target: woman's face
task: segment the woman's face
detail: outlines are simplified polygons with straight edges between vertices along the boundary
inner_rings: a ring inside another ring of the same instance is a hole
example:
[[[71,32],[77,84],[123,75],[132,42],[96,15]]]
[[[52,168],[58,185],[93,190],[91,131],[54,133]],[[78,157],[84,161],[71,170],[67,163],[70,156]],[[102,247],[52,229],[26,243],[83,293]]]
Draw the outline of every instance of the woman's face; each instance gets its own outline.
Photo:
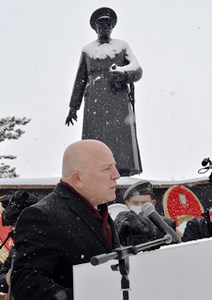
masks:
[[[110,18],[108,17],[102,17],[101,19],[100,17],[96,23],[96,31],[98,35],[98,37],[102,39],[106,39],[110,38],[112,31],[113,27],[112,26],[112,22]]]

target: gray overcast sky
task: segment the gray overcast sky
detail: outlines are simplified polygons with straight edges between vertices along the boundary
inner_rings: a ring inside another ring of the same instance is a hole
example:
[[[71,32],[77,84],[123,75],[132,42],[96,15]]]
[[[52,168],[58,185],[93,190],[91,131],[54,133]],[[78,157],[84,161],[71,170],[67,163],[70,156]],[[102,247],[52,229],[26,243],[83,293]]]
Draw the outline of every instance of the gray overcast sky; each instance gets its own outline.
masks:
[[[212,86],[211,81],[212,59],[212,0],[131,0],[113,0],[109,1],[95,0],[90,1],[80,0],[75,1],[69,0],[0,0],[0,34],[1,38],[0,57],[0,98],[1,104],[0,117],[15,115],[28,117],[33,120],[24,127],[25,133],[19,141],[8,141],[0,144],[0,153],[5,154],[16,154],[17,159],[11,163],[22,177],[51,177],[60,176],[61,160],[64,149],[68,144],[81,138],[83,106],[78,114],[79,118],[74,127],[67,128],[64,124],[68,109],[69,100],[77,69],[81,50],[83,46],[96,39],[96,35],[89,25],[89,19],[92,12],[99,7],[108,6],[114,9],[118,16],[118,22],[111,37],[127,41],[132,49],[144,72],[143,78],[136,85],[136,110],[137,130],[142,162],[144,170],[140,177],[155,180],[181,180],[202,177],[197,173],[203,158],[212,156],[211,113]]]

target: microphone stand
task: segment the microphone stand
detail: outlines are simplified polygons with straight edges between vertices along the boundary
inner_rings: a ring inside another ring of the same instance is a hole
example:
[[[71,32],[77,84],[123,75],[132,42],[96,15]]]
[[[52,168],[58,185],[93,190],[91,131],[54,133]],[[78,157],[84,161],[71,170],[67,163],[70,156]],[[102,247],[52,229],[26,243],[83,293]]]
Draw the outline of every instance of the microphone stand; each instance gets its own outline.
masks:
[[[93,266],[94,266],[108,262],[109,260],[116,259],[118,260],[118,264],[110,266],[112,270],[115,271],[119,270],[121,275],[122,275],[121,284],[121,290],[123,294],[123,300],[129,300],[129,296],[130,284],[128,275],[130,270],[129,261],[129,256],[138,254],[139,252],[152,247],[159,245],[169,244],[173,241],[171,235],[167,234],[162,238],[158,239],[145,243],[133,246],[129,246],[116,248],[111,253],[103,254],[91,257],[90,261]]]

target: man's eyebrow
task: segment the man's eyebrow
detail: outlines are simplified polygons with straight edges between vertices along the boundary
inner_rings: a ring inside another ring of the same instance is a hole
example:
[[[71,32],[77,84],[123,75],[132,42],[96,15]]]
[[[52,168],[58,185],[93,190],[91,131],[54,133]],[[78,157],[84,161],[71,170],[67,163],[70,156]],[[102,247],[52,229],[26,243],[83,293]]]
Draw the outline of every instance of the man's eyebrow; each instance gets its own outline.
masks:
[[[104,167],[106,167],[114,165],[111,163],[105,163],[101,166]]]
[[[102,166],[102,168],[115,165],[117,164],[114,162],[110,162],[102,164],[101,168]]]

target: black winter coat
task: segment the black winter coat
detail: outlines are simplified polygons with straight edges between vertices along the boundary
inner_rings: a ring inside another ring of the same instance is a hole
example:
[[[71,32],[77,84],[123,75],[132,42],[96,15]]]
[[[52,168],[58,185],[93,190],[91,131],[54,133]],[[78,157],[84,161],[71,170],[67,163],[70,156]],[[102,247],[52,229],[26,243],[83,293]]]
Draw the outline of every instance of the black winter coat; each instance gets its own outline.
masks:
[[[17,223],[14,238],[15,245],[17,253],[14,263],[14,270],[12,278],[12,294],[16,300],[22,300],[26,299],[35,300],[47,300],[56,299],[60,295],[65,300],[69,300],[73,298],[73,280],[72,267],[75,265],[89,262],[93,255],[111,252],[102,232],[100,225],[93,215],[87,204],[75,193],[61,184],[58,184],[52,193],[34,205],[27,208],[23,211]],[[115,232],[112,220],[108,217],[112,229],[113,237],[113,248],[119,246],[118,238]]]
[[[190,221],[187,222],[186,226],[182,239],[183,242],[185,242],[199,239],[208,238],[212,237],[212,223],[211,223],[209,218],[208,211],[204,213],[203,213],[201,218],[194,218]]]

